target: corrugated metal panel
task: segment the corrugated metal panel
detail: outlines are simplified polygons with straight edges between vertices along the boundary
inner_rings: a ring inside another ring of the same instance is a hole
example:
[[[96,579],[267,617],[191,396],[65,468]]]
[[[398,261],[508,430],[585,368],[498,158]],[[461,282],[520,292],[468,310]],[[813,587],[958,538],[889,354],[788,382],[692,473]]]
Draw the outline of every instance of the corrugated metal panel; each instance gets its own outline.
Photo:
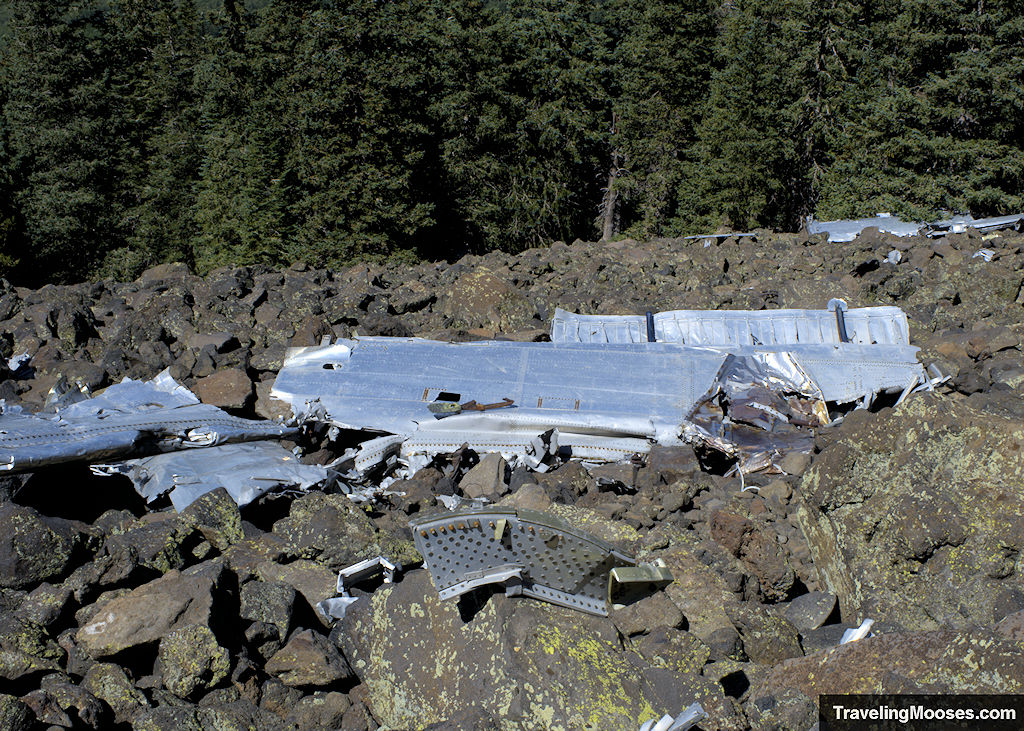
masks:
[[[762,311],[722,310],[715,311],[683,310],[662,312],[654,315],[656,339],[660,342],[709,347],[836,344],[840,343],[834,311],[783,309]],[[558,343],[647,343],[646,320],[644,316],[579,315],[557,308],[551,327],[551,341]],[[864,345],[909,345],[909,325],[905,313],[898,307],[849,308],[844,314],[846,329],[851,342]]]

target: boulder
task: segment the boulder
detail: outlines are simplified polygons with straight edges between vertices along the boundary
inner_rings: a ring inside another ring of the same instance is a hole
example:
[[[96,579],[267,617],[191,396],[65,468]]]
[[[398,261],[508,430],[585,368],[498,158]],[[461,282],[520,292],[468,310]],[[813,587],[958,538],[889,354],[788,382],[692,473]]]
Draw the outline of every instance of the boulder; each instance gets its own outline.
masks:
[[[410,542],[400,540],[388,534],[378,532],[366,514],[358,508],[343,494],[326,495],[320,492],[313,492],[293,501],[288,517],[275,522],[273,533],[283,539],[285,549],[291,558],[312,559],[336,572],[352,563],[384,554],[393,561],[403,563],[413,560],[418,555]]]
[[[728,551],[742,561],[758,579],[762,595],[766,601],[776,602],[785,600],[794,589],[796,575],[772,533],[754,522],[736,513],[721,510],[713,513],[710,525],[711,536]]]
[[[209,625],[214,613],[223,573],[223,568],[215,565],[205,572],[192,570],[185,573],[175,570],[105,604],[94,618],[78,630],[76,640],[91,657],[98,659],[111,656],[125,649],[158,641],[170,632],[191,625]]]
[[[492,453],[483,456],[478,464],[470,469],[463,477],[459,484],[459,488],[466,497],[473,498],[485,498],[492,502],[498,499],[507,489],[505,481],[506,463],[500,454]]]
[[[43,626],[22,618],[11,612],[0,612],[0,677],[10,681],[27,676],[33,676],[58,669],[58,663],[64,659],[64,652],[51,638]]]
[[[815,591],[799,596],[792,600],[784,611],[784,616],[802,633],[817,629],[823,625],[834,612],[837,601],[836,596],[828,592]]]
[[[774,614],[768,608],[745,602],[731,605],[725,609],[741,637],[745,654],[755,663],[771,665],[787,658],[802,656],[803,652],[799,643],[797,629],[785,619]]]
[[[1024,577],[1019,569],[1019,557],[1024,546],[1024,459],[1024,423],[931,393],[910,398],[898,408],[842,426],[842,438],[821,452],[802,481],[797,518],[807,539],[817,572],[827,589],[838,596],[844,621],[857,621],[864,617],[895,622],[908,629],[925,630],[993,625],[1024,606]]]
[[[186,625],[170,631],[160,640],[158,653],[164,686],[176,696],[184,699],[214,687],[226,678],[230,671],[231,663],[228,651],[220,646],[209,627],[202,625]]]
[[[67,572],[73,564],[77,550],[88,543],[89,537],[84,526],[71,521],[43,516],[34,509],[7,502],[0,505],[0,587],[22,588],[35,585],[42,581],[54,579]]]
[[[0,727],[9,731],[31,731],[35,726],[35,719],[31,709],[23,702],[15,696],[0,693]]]
[[[218,371],[204,378],[198,379],[193,386],[192,390],[203,403],[211,404],[225,409],[240,410],[248,407],[253,395],[253,383],[242,369],[233,368]]]
[[[292,687],[325,687],[339,681],[349,680],[355,676],[345,659],[325,637],[311,630],[303,630],[293,635],[282,649],[275,654],[266,662],[265,671],[269,674],[277,677],[285,684]]]
[[[129,723],[138,715],[150,707],[143,693],[133,686],[123,669],[111,663],[95,663],[86,673],[81,684],[82,688],[106,703],[112,709],[116,723]]]
[[[524,295],[513,287],[508,281],[486,267],[481,266],[463,273],[451,287],[441,295],[439,306],[440,312],[452,320],[451,326],[457,328],[485,327],[498,332],[509,332],[524,329],[535,315],[535,309]]]
[[[749,695],[750,699],[777,694],[787,689],[797,691],[811,698],[824,694],[922,693],[927,694],[1020,694],[1024,688],[1024,658],[1019,644],[994,634],[978,630],[968,631],[941,630],[929,632],[890,633],[867,638],[806,657],[787,660],[775,666]]]
[[[190,528],[196,528],[212,546],[221,551],[225,550],[230,546],[243,540],[242,520],[238,505],[225,488],[218,488],[204,494],[189,505],[180,513],[178,520],[182,530],[186,531]]]
[[[430,726],[475,710],[500,725],[527,729],[634,728],[640,719],[657,718],[679,704],[680,694],[700,700],[713,716],[704,729],[743,727],[721,690],[699,677],[648,665],[636,653],[622,653],[617,632],[610,620],[532,600],[494,594],[465,619],[456,601],[440,601],[425,571],[412,571],[398,584],[381,587],[371,596],[352,605],[332,635],[367,689],[367,701],[376,719],[386,727]]]

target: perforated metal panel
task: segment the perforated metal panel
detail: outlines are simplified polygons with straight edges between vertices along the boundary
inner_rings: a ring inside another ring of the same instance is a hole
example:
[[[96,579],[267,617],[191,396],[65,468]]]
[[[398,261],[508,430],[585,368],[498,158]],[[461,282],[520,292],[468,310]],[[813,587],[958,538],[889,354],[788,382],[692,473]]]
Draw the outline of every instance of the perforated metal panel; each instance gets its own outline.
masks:
[[[606,542],[572,527],[555,516],[528,510],[486,508],[465,510],[410,520],[416,543],[442,600],[452,598],[483,584],[515,580],[521,581],[521,594],[601,616],[608,614],[608,582],[611,569],[620,566],[634,566],[635,561]]]

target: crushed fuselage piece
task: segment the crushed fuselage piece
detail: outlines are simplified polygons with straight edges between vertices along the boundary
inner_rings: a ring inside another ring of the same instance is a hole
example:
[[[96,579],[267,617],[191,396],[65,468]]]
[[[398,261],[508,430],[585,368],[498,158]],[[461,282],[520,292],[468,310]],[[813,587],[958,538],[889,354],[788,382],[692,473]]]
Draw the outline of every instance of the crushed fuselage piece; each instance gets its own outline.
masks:
[[[93,461],[114,456],[125,456],[137,451],[160,452],[195,447],[203,447],[232,442],[278,438],[296,433],[297,429],[267,421],[255,421],[232,416],[217,407],[202,403],[187,389],[176,382],[165,371],[150,381],[142,382],[127,379],[108,388],[97,396],[73,403],[54,414],[30,414],[16,408],[0,411],[0,471],[26,471],[43,465],[80,460]]]
[[[611,571],[618,567],[635,567],[636,561],[610,544],[571,526],[555,516],[537,511],[502,508],[469,509],[413,519],[410,523],[416,546],[422,555],[441,599],[451,599],[484,584],[507,583],[507,593],[527,596],[601,616],[607,616],[609,609],[609,586]],[[645,572],[642,580],[651,580]]]
[[[324,466],[302,464],[291,452],[276,442],[264,441],[219,446],[168,453],[112,464],[94,465],[90,468],[94,474],[105,476],[122,474],[131,479],[137,491],[150,503],[167,492],[176,510],[180,511],[204,494],[223,486],[239,506],[247,505],[262,495],[275,489],[288,487],[304,491],[327,482],[331,475]]]

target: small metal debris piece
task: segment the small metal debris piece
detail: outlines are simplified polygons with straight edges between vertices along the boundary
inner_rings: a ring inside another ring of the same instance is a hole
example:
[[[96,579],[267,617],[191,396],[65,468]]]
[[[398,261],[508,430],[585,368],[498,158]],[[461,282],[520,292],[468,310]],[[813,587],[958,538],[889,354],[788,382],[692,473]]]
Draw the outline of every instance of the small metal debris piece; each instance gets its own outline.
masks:
[[[298,429],[267,421],[254,421],[232,416],[214,406],[200,403],[198,398],[164,371],[152,380],[143,382],[127,379],[106,389],[96,396],[58,407],[57,414],[33,414],[24,412],[20,407],[7,407],[0,414],[0,471],[25,471],[44,465],[79,460],[93,461],[113,456],[125,456],[137,451],[157,452],[282,437],[297,433]]]
[[[651,720],[647,721],[640,727],[639,731],[686,731],[702,720],[708,717],[708,713],[703,709],[699,702],[695,702],[683,710],[679,715],[674,718],[666,714],[659,721]]]
[[[883,260],[893,265],[897,265],[902,261],[903,255],[901,251],[897,249],[892,249]]]
[[[994,258],[996,251],[989,249],[980,249],[972,255],[972,258],[982,258],[986,262],[991,262]]]
[[[266,493],[276,489],[290,488],[304,491],[327,482],[331,476],[329,470],[323,466],[302,464],[291,452],[276,442],[265,441],[220,446],[169,453],[112,464],[93,465],[90,470],[97,475],[125,475],[131,479],[137,491],[150,502],[169,492],[174,508],[179,512],[201,496],[219,487],[224,487],[239,506],[244,506]]]
[[[361,561],[342,569],[338,575],[336,590],[338,596],[318,602],[315,608],[324,617],[328,619],[343,619],[348,607],[359,599],[349,594],[349,587],[372,578],[378,575],[382,575],[383,583],[392,583],[397,572],[401,570],[399,566],[382,555]]]
[[[484,584],[505,583],[507,595],[523,595],[606,617],[611,603],[612,569],[635,568],[635,560],[603,541],[571,526],[555,516],[537,511],[488,507],[415,518],[409,521],[416,546],[422,555],[441,599],[451,599]],[[671,581],[666,569],[656,567],[649,570],[619,573],[614,581],[621,583],[636,581]]]
[[[870,630],[874,623],[873,619],[865,619],[859,627],[846,629],[840,641],[840,645],[860,640],[869,635]]]

